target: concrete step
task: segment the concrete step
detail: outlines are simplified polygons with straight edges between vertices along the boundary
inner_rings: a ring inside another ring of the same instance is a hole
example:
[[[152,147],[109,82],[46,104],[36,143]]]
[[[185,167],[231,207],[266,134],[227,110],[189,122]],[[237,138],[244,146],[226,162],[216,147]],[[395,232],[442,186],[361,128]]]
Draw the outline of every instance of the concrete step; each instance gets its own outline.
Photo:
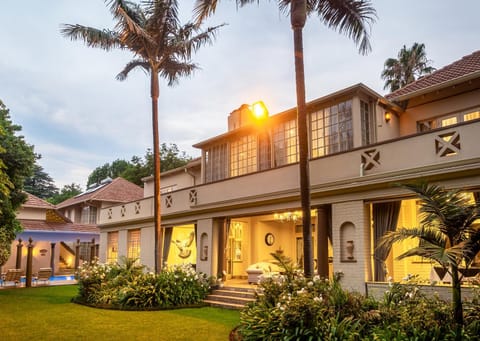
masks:
[[[222,307],[228,309],[241,309],[245,307],[249,302],[253,302],[255,299],[255,292],[253,289],[236,287],[224,287],[217,289],[213,290],[211,294],[207,295],[207,296],[204,302],[212,306],[218,307]]]

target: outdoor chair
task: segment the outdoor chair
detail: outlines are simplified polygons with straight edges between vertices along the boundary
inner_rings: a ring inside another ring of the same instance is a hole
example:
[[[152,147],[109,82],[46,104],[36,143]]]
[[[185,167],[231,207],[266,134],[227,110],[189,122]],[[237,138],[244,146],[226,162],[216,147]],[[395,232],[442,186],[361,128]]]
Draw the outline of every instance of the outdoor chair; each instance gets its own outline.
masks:
[[[51,277],[53,272],[52,268],[40,268],[38,272],[34,277],[34,281],[38,284],[39,281],[43,281],[45,285],[46,284],[50,281],[50,277]]]
[[[6,273],[2,276],[2,286],[4,286],[8,283],[13,283],[15,287],[18,283],[20,283],[23,273],[22,269],[8,269]]]

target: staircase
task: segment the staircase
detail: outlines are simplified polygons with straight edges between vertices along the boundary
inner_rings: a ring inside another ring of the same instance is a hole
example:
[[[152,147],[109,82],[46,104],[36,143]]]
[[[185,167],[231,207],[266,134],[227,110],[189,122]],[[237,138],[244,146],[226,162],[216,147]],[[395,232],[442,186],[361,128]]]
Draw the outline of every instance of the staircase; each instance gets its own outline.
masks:
[[[211,306],[223,308],[228,309],[240,310],[245,307],[247,303],[255,301],[255,293],[254,289],[229,286],[225,286],[218,289],[213,290],[212,293],[207,296],[204,302]]]

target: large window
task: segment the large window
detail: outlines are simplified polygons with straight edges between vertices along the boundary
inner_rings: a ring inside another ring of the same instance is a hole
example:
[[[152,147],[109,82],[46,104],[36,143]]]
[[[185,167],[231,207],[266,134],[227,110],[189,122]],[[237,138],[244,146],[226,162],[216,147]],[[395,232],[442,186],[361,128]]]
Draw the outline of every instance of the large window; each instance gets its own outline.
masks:
[[[362,146],[370,145],[376,142],[376,128],[375,115],[372,104],[364,101],[360,101],[361,120],[362,128]]]
[[[251,135],[247,135],[239,138],[231,143],[230,148],[230,176],[232,177],[257,171],[257,141],[255,136]]]
[[[227,144],[219,144],[221,145],[214,146],[205,151],[205,178],[206,182],[211,182],[224,179],[227,177]]]
[[[311,132],[311,157],[318,157],[338,152],[346,151],[353,148],[352,106],[352,101],[348,100],[312,113],[310,116]]]
[[[118,258],[118,231],[114,231],[116,232],[108,232],[107,239],[107,263],[113,263],[117,262]]]
[[[130,230],[128,231],[127,242],[127,257],[131,259],[136,259],[138,262],[140,259],[140,239],[141,233],[140,229],[136,229],[134,230]]]
[[[298,161],[298,144],[297,133],[296,120],[294,119],[289,121],[285,122],[279,124],[273,128],[274,161],[275,166],[281,166],[287,164],[294,163]]]
[[[417,130],[420,132],[428,131],[433,129],[445,127],[459,123],[473,120],[480,119],[480,107],[475,108],[459,112],[441,116],[436,118],[426,120],[418,122],[417,126]]]
[[[258,139],[258,159],[259,169],[257,170],[263,170],[270,169],[271,167],[271,150],[270,137],[268,133],[262,133],[264,134],[259,134]]]
[[[97,212],[97,208],[93,206],[87,206],[82,208],[81,223],[86,224],[96,224]]]

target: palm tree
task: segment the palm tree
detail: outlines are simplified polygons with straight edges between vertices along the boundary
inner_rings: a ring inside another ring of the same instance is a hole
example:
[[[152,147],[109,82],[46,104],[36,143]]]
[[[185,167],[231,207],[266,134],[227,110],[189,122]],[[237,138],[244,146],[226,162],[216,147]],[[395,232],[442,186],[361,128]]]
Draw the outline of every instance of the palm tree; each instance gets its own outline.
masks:
[[[135,56],[117,76],[118,80],[123,81],[133,69],[140,68],[150,75],[151,87],[154,164],[154,206],[155,236],[155,272],[162,268],[161,238],[160,189],[160,170],[158,116],[159,75],[167,80],[169,86],[176,84],[179,77],[191,75],[198,66],[191,62],[191,54],[207,43],[211,43],[219,26],[209,27],[205,31],[201,31],[199,26],[192,23],[181,25],[178,18],[178,5],[176,0],[157,0],[143,1],[141,5],[125,0],[106,0],[116,24],[113,30],[66,24],[62,25],[61,32],[64,36],[76,40],[83,40],[90,47],[102,48],[107,51],[117,48],[130,50]]]
[[[403,186],[418,195],[420,199],[420,211],[423,215],[420,227],[410,228],[401,228],[387,233],[381,240],[378,247],[389,249],[394,243],[413,238],[419,240],[419,246],[402,253],[397,259],[402,259],[413,256],[420,256],[431,260],[443,267],[452,277],[452,298],[455,320],[460,327],[463,323],[463,309],[461,297],[461,281],[463,276],[459,269],[461,265],[468,269],[474,261],[475,257],[480,251],[480,228],[475,221],[480,218],[480,205],[476,203],[471,203],[467,196],[459,190],[447,190],[441,187],[424,183]]]
[[[381,78],[385,80],[384,90],[388,88],[392,92],[408,84],[413,82],[422,76],[427,75],[435,71],[435,67],[428,66],[432,62],[426,58],[425,44],[414,43],[411,48],[407,49],[405,45],[403,47],[399,52],[397,58],[390,58],[385,61],[384,68],[381,74]]]
[[[297,102],[297,118],[299,153],[300,200],[301,198],[304,250],[304,272],[306,277],[312,277],[314,273],[312,235],[310,205],[310,189],[308,155],[308,137],[303,54],[303,29],[308,15],[316,14],[326,26],[346,35],[359,45],[359,50],[363,55],[370,50],[369,35],[369,27],[376,17],[376,11],[371,5],[370,0],[278,0],[278,6],[282,12],[289,13],[294,36],[294,49],[295,71]],[[219,0],[197,0],[195,6],[196,23],[199,23],[207,17],[214,13]],[[259,0],[235,0],[237,5],[242,6]],[[328,272],[319,274],[323,276],[328,276]]]

